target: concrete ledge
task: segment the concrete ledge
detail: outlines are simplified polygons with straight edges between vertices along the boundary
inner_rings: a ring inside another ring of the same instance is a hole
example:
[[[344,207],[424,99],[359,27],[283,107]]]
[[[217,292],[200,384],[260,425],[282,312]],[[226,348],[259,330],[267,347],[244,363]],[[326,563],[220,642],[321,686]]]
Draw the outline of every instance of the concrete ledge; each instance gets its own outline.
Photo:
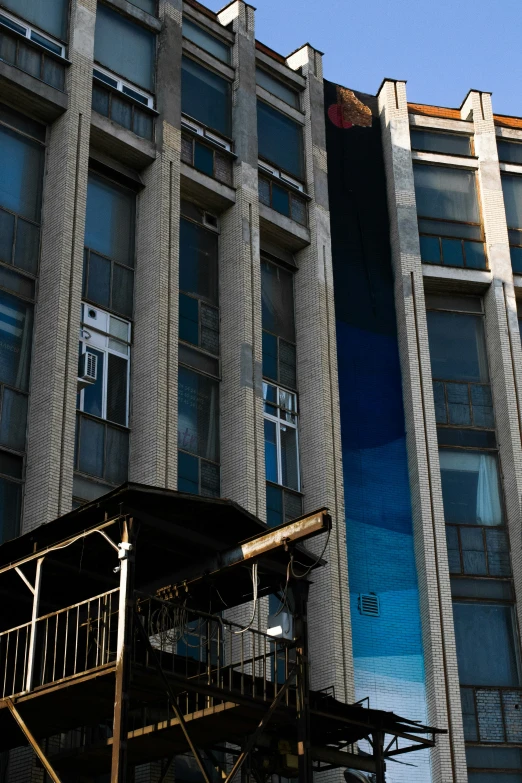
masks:
[[[125,165],[138,170],[143,169],[155,160],[157,156],[155,144],[138,136],[109,119],[92,110],[91,119],[91,130],[90,141],[93,148],[114,158]]]
[[[132,19],[137,21],[155,32],[160,32],[162,28],[162,25],[159,19],[149,14],[130,2],[126,0],[106,0],[108,7],[112,6],[125,14]]]
[[[441,130],[447,130],[453,132],[460,132],[470,134],[473,132],[473,128],[468,121],[458,120],[448,118],[434,117],[425,115],[409,114],[409,122],[411,127],[431,128]]]
[[[425,291],[429,293],[435,293],[439,292],[448,293],[483,293],[491,283],[493,278],[490,270],[478,270],[447,267],[439,265],[431,265],[423,264],[422,267]]]
[[[68,109],[68,95],[47,84],[16,67],[0,60],[0,100],[23,112],[31,115],[35,118],[47,123],[52,122]]]
[[[262,238],[280,245],[284,248],[293,252],[300,250],[310,244],[310,232],[308,228],[301,225],[261,203],[259,203],[260,226]]]
[[[201,207],[219,214],[225,211],[236,203],[236,194],[235,189],[220,182],[198,171],[184,162],[181,162],[181,197],[196,201]]]

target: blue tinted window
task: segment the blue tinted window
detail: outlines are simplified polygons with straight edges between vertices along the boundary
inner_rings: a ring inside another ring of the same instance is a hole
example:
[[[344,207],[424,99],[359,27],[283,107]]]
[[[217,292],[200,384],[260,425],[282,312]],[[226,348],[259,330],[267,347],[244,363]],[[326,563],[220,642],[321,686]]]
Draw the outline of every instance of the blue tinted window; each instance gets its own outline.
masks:
[[[469,136],[449,133],[444,133],[422,130],[417,130],[411,129],[411,143],[412,149],[467,156],[471,155],[471,140]]]
[[[114,72],[128,79],[148,91],[154,91],[155,35],[149,31],[102,4],[98,4],[96,16],[94,59]]]
[[[179,302],[179,338],[194,345],[199,345],[199,331],[198,300],[180,293]]]
[[[278,377],[277,368],[277,338],[273,335],[263,331],[262,336],[262,368],[263,376],[272,380],[277,381]]]
[[[36,222],[40,222],[42,188],[44,164],[44,149],[41,144],[34,142],[3,126],[0,126],[0,205],[11,211]]]
[[[303,129],[301,125],[262,101],[257,101],[257,116],[259,155],[289,173],[299,178],[303,178],[304,174],[303,145]]]
[[[218,238],[217,234],[202,227],[197,224],[181,218],[180,227],[180,289],[185,292],[201,296],[215,305],[218,301]]]
[[[417,211],[420,216],[448,220],[479,223],[479,213],[475,179],[475,173],[469,170],[438,166],[415,164],[413,165]]]
[[[21,485],[0,477],[0,543],[11,539],[18,535],[21,504],[22,489]]]
[[[178,446],[185,451],[215,462],[219,461],[219,386],[217,381],[180,366],[178,377]]]
[[[487,382],[489,377],[482,317],[460,313],[437,311],[427,311],[427,317],[432,377],[443,380],[478,381]]]
[[[420,240],[421,260],[426,263],[432,263],[439,264],[441,263],[440,242],[437,237],[425,236],[421,235]]]
[[[182,27],[182,32],[183,36],[225,63],[229,63],[230,59],[230,46],[196,24],[184,17]]]
[[[231,137],[231,83],[187,57],[182,57],[182,112],[227,137]]]
[[[178,453],[178,491],[194,494],[199,494],[199,460],[195,457],[180,451]]]
[[[85,245],[91,249],[132,267],[134,259],[135,194],[93,174],[90,174],[88,184],[85,235]]]
[[[466,603],[456,601],[453,605],[458,666],[460,683],[464,685],[509,686],[520,684],[515,641],[515,631],[512,606],[490,603]]]
[[[267,484],[266,489],[267,515],[267,524],[274,527],[283,523],[283,489]]]
[[[2,4],[18,16],[56,37],[62,40],[66,40],[67,36],[68,16],[69,0],[2,0]]]
[[[0,381],[4,382],[22,390],[27,390],[28,386],[32,341],[33,310],[32,306],[0,290]]]
[[[262,302],[262,324],[264,329],[290,341],[295,343],[294,299],[293,284],[293,274],[278,266],[262,260],[261,264]]]
[[[214,172],[214,152],[208,147],[199,143],[196,140],[194,148],[194,167],[198,170],[212,177]]]
[[[520,142],[497,139],[498,156],[500,161],[516,163],[522,163],[522,145]]]

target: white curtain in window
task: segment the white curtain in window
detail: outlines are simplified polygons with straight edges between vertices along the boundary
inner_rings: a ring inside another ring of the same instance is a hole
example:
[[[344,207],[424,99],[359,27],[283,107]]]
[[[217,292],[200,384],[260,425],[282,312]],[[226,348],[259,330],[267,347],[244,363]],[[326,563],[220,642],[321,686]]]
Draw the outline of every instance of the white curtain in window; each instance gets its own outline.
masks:
[[[484,525],[493,525],[497,524],[501,517],[501,512],[500,501],[498,491],[498,484],[496,460],[491,455],[481,454],[479,458],[479,473],[477,493],[477,522]]]

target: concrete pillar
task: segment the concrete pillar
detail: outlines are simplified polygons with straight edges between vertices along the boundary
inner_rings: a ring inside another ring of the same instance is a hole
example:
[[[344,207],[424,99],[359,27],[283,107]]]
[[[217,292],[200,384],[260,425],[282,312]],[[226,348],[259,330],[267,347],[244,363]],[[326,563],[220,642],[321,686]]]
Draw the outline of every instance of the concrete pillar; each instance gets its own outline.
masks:
[[[159,11],[163,27],[159,36],[156,81],[157,108],[160,114],[156,122],[157,159],[141,174],[146,188],[138,196],[136,276],[135,280],[134,345],[132,359],[132,394],[129,480],[172,489],[177,487],[177,394],[179,264],[181,106],[182,0],[162,0]]]
[[[450,734],[439,736],[431,758],[433,783],[465,783],[467,777],[446,541],[426,317],[412,165],[406,87],[403,81],[385,80],[379,91],[378,98],[383,135],[383,147],[387,182],[390,235],[395,282],[395,300],[405,413],[414,534],[414,544],[419,587],[427,698],[428,721],[430,725],[448,729]]]
[[[522,622],[522,550],[518,544],[521,538],[522,458],[521,432],[522,422],[522,354],[508,238],[491,98],[490,94],[471,90],[460,109],[464,120],[472,113],[475,153],[479,158],[478,180],[489,267],[492,275],[492,282],[484,298],[486,318],[485,322],[490,374],[495,412],[505,504],[511,547],[511,554],[519,627]]]
[[[307,81],[302,103],[305,115],[304,137],[306,189],[312,200],[309,205],[310,244],[295,255],[298,270],[295,276],[296,331],[297,341],[297,376],[300,412],[300,456],[302,487],[305,497],[305,512],[327,505],[332,516],[333,528],[324,556],[328,564],[314,574],[309,607],[309,633],[312,687],[321,688],[334,685],[337,698],[348,701],[354,699],[353,664],[351,646],[350,619],[340,431],[334,301],[326,156],[322,62],[322,54],[307,44],[287,58],[287,64],[294,70],[300,69]],[[324,545],[322,540],[315,545],[319,555]]]
[[[71,62],[66,81],[66,90],[69,96],[69,109],[51,126],[44,189],[41,252],[28,424],[26,480],[22,528],[24,532],[49,521],[71,509],[75,428],[77,360],[81,294],[91,106],[92,76],[96,0],[74,0],[71,4],[71,36],[68,56]]]
[[[234,168],[234,186],[236,190],[236,203],[220,219],[221,230],[219,267],[221,331],[221,494],[234,500],[253,513],[264,519],[266,513],[262,387],[262,365],[261,293],[258,188],[254,9],[242,0],[235,0],[217,15],[222,25],[232,25],[235,41],[232,52],[232,63],[235,69],[233,88],[233,128],[234,150],[237,156]]]

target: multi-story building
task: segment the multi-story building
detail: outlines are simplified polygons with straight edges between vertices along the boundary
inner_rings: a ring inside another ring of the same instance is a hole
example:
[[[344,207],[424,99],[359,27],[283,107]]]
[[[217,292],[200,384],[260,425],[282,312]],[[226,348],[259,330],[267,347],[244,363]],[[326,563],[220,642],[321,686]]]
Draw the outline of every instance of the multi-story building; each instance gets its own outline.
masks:
[[[0,541],[37,527],[127,481],[235,500],[271,525],[327,505],[334,525],[310,599],[311,672],[314,689],[331,689],[342,700],[369,699],[370,704],[448,730],[433,750],[416,754],[412,762],[388,764],[387,780],[397,783],[517,783],[522,780],[522,677],[519,630],[522,601],[521,509],[522,479],[522,353],[516,305],[522,294],[522,119],[493,115],[490,94],[471,91],[458,110],[407,103],[405,82],[385,80],[375,97],[323,81],[322,54],[308,44],[285,58],[255,40],[254,8],[237,0],[215,14],[194,0],[0,0]],[[21,748],[2,761],[0,780],[12,783],[44,780],[29,750]],[[151,766],[136,773],[136,783],[157,781],[160,771]],[[267,602],[261,602],[259,625],[266,624]],[[189,780],[187,767],[180,766],[175,779]],[[339,772],[323,772],[319,779],[339,780]]]

